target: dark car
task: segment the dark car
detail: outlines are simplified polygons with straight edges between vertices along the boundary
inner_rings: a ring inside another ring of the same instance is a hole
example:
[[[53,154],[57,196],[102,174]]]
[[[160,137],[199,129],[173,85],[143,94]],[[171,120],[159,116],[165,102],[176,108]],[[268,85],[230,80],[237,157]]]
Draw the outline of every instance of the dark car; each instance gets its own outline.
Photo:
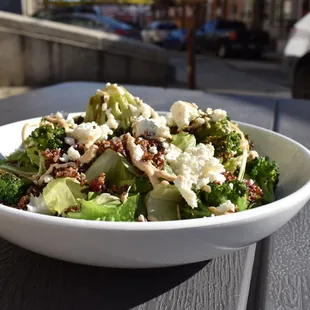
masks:
[[[233,55],[248,55],[256,57],[261,57],[269,42],[269,37],[268,33],[262,30],[248,30],[245,24],[242,22],[235,20],[216,19],[208,22],[202,27],[203,36],[198,36],[198,44],[204,46],[206,50],[214,51],[218,57],[224,58]]]
[[[139,40],[140,36],[139,30],[138,30],[131,26],[126,23],[116,20],[112,18],[96,14],[72,13],[66,14],[58,14],[51,17],[50,20],[72,25],[88,28],[96,30],[101,30],[112,33],[129,38]]]

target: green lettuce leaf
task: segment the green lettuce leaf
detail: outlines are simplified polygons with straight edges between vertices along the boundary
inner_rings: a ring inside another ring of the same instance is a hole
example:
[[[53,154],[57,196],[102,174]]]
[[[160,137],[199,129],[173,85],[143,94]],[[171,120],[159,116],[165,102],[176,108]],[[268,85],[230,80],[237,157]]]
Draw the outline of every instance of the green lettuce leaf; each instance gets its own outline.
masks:
[[[147,210],[148,218],[151,221],[160,221],[181,220],[179,211],[180,205],[183,199],[180,193],[177,188],[173,185],[168,185],[160,184],[150,192],[146,197],[145,201]]]
[[[139,198],[139,195],[130,196],[122,205],[120,199],[109,194],[104,193],[89,201],[83,199],[79,201],[81,205],[81,211],[77,212],[68,212],[67,217],[76,219],[95,220],[105,221],[124,222],[130,222],[135,220],[135,210],[136,210]]]
[[[181,132],[172,136],[172,143],[183,151],[185,151],[185,149],[189,147],[196,146],[196,139],[194,135],[181,131]]]
[[[105,173],[106,178],[108,182],[113,185],[122,186],[127,185],[131,185],[134,183],[135,175],[131,172],[129,170],[124,163],[123,159],[121,158],[120,154],[110,149],[108,149],[96,160],[86,172],[86,177],[88,181],[92,181],[93,179],[98,178],[101,173]]]
[[[64,210],[68,209],[70,207],[78,205],[78,199],[84,199],[86,195],[81,192],[82,187],[81,187],[79,182],[75,179],[71,178],[62,178],[58,179],[55,179],[48,183],[46,187],[43,190],[43,197],[47,207],[53,214],[58,214],[58,215],[62,214]]]
[[[17,175],[21,177],[30,177],[38,173],[38,168],[31,165],[32,166],[24,167],[20,167],[12,165],[5,163],[1,164],[0,165],[0,169],[13,174]]]
[[[21,177],[30,177],[38,173],[38,169],[37,166],[33,165],[31,161],[27,155],[26,151],[20,148],[19,148],[7,157],[1,156],[0,163],[0,169],[17,175]]]

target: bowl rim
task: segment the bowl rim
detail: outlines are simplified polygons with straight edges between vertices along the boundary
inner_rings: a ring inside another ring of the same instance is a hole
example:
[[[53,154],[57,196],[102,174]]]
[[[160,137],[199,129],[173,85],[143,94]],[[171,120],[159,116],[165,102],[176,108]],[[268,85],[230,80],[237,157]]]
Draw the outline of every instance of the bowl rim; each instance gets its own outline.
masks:
[[[232,225],[246,221],[251,222],[263,217],[272,216],[280,211],[284,212],[287,209],[292,208],[296,205],[310,198],[310,177],[309,180],[300,188],[291,194],[273,202],[251,210],[246,210],[245,212],[233,213],[227,216],[223,216],[173,221],[149,222],[110,222],[86,220],[71,219],[35,213],[24,211],[8,207],[0,204],[0,215],[5,213],[12,217],[16,216],[21,224],[23,221],[33,222],[37,222],[54,225],[61,225],[74,228],[82,228],[97,230],[124,231],[136,231],[179,230],[204,227],[217,227],[223,225]],[[310,151],[300,143],[284,135],[269,129],[243,122],[232,120],[241,126],[250,127],[285,140],[298,148],[307,155],[310,163]],[[18,125],[28,122],[34,122],[42,118],[38,117],[14,122],[1,126],[0,129],[11,126]],[[79,115],[84,112],[69,113],[72,116]],[[168,112],[162,111],[157,112],[161,114],[165,114]],[[286,201],[286,206],[282,206],[284,201]]]

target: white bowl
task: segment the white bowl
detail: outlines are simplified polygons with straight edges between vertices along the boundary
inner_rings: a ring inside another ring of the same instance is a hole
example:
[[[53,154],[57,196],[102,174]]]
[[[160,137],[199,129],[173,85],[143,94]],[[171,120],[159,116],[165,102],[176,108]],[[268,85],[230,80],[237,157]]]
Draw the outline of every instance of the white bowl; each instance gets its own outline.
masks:
[[[241,128],[250,135],[255,144],[257,151],[263,155],[268,155],[278,163],[280,168],[280,179],[276,202],[255,209],[229,215],[211,218],[163,222],[137,223],[119,223],[76,220],[36,214],[15,209],[0,205],[0,236],[15,244],[35,252],[54,258],[72,262],[99,266],[133,268],[148,268],[181,265],[215,258],[247,246],[264,238],[276,231],[297,214],[310,198],[310,154],[309,150],[289,138],[265,129],[239,122]],[[3,155],[7,155],[21,144],[21,132],[24,122],[19,122],[0,127],[1,146],[0,151]]]

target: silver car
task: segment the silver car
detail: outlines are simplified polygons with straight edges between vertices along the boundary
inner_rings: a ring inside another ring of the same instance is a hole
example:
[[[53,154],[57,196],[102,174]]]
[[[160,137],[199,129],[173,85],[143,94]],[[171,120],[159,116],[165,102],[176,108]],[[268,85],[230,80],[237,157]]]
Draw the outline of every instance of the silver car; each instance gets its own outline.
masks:
[[[159,45],[161,45],[169,35],[172,31],[178,28],[175,22],[171,21],[153,21],[153,22],[149,24],[146,28],[141,31],[141,36],[143,41],[149,43],[153,43]]]

